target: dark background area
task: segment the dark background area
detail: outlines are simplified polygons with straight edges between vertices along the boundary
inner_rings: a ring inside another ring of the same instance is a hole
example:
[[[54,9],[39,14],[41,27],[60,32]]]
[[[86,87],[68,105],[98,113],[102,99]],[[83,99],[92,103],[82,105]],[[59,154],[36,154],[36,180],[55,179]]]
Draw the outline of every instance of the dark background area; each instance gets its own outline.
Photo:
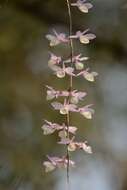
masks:
[[[66,171],[58,170],[49,174],[45,174],[42,164],[45,159],[47,154],[60,156],[65,150],[61,150],[61,146],[56,143],[58,139],[57,135],[44,136],[41,128],[44,119],[61,123],[63,119],[58,113],[52,110],[50,104],[45,100],[46,92],[45,85],[50,85],[56,88],[66,88],[68,83],[67,79],[59,80],[53,75],[47,66],[47,62],[49,57],[48,51],[51,51],[45,38],[46,34],[52,32],[52,27],[61,32],[68,32],[68,18],[65,0],[4,0],[0,2],[0,190],[40,190],[44,189],[51,190],[65,190],[66,186]],[[71,170],[71,185],[73,190],[83,190],[87,189],[94,190],[126,190],[127,186],[127,2],[124,0],[95,0],[91,1],[94,6],[88,14],[84,14],[73,7],[73,32],[90,28],[92,32],[96,34],[97,38],[89,45],[85,46],[75,43],[75,51],[92,58],[87,62],[91,69],[99,73],[96,83],[92,84],[82,79],[78,79],[74,80],[75,88],[86,91],[88,95],[83,103],[93,103],[96,112],[92,121],[87,120],[78,115],[71,116],[72,124],[78,126],[79,130],[77,135],[79,140],[86,139],[93,148],[93,155],[88,155],[81,152],[73,153],[72,157],[76,162],[76,168]],[[51,50],[58,55],[64,54],[68,51],[67,47],[59,46]]]

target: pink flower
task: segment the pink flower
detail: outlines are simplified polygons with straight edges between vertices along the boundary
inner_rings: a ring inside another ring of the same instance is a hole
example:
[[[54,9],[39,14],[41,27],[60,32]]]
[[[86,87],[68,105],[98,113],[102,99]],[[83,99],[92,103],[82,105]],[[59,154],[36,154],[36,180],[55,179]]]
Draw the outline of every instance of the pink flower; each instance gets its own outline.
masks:
[[[84,142],[71,142],[68,147],[69,152],[70,151],[74,151],[78,149],[81,149],[90,154],[92,153],[92,150],[90,146],[88,146],[86,141]]]
[[[52,53],[50,53],[50,58],[48,62],[48,66],[51,67],[53,67],[55,65],[59,65],[62,60],[62,58],[57,56]]]
[[[86,0],[78,0],[77,3],[73,3],[70,5],[75,6],[77,6],[81,12],[82,11],[84,13],[88,13],[89,9],[90,9],[94,6],[90,3],[86,3],[85,4]]]
[[[77,104],[79,101],[80,100],[84,100],[82,99],[86,96],[86,92],[79,92],[76,90],[70,91],[72,92],[67,91],[63,91],[55,90],[54,88],[47,85],[46,87],[48,88],[47,93],[47,100],[51,100],[55,98],[62,97],[67,97],[71,96],[71,103]]]
[[[68,43],[69,41],[69,39],[65,36],[67,35],[63,33],[59,33],[59,34],[54,30],[53,29],[54,35],[48,34],[47,33],[46,37],[50,42],[50,46],[55,46],[61,43]]]
[[[62,68],[54,65],[52,68],[52,70],[53,70],[55,75],[59,78],[64,78],[66,74],[70,76],[75,76],[74,72],[73,74],[74,68],[70,67],[65,67],[64,63],[62,67]]]
[[[66,130],[67,131],[68,129],[69,133],[74,134],[76,134],[74,133],[78,130],[77,129],[75,126],[71,126],[67,127],[64,123],[62,125],[56,124],[58,123],[53,123],[46,120],[45,119],[45,123],[42,127],[42,129],[44,133],[44,135],[49,135],[55,132],[55,131],[59,131],[59,137],[62,133],[63,131],[65,135]]]
[[[47,157],[49,161],[45,161],[43,164],[45,168],[45,171],[48,172],[52,171],[57,168],[67,168],[68,163],[68,159],[65,157],[59,158],[61,157],[53,157],[47,156]],[[69,160],[69,166],[74,167],[75,166],[75,162],[71,160]]]
[[[76,75],[78,76],[82,75],[85,79],[91,82],[94,82],[95,81],[95,77],[99,74],[96,72],[89,72],[90,69],[88,67],[86,70],[82,71]]]
[[[76,32],[76,35],[70,36],[70,38],[74,39],[72,38],[79,39],[81,43],[86,44],[90,43],[90,40],[92,40],[96,38],[96,36],[95,35],[91,33],[86,33],[90,30],[88,29],[82,32],[80,31]]]
[[[80,101],[78,100],[83,100],[83,98],[88,94],[84,92],[78,92],[77,90],[73,90],[71,93],[71,100],[70,98],[71,102],[71,103],[76,104]]]
[[[74,151],[78,149],[81,149],[90,154],[92,153],[92,151],[91,147],[87,145],[87,141],[83,142],[76,142],[74,141],[75,137],[72,137],[72,139],[69,139],[65,137],[66,138],[61,138],[61,141],[57,143],[60,144],[68,145],[68,150],[70,151]]]
[[[77,106],[76,105],[67,103],[65,99],[64,104],[62,104],[58,102],[54,102],[51,104],[55,110],[59,110],[60,112],[60,114],[64,115],[69,113],[70,112],[77,112],[77,108],[76,110]]]
[[[74,56],[72,60],[75,65],[76,69],[79,70],[83,69],[84,68],[84,64],[82,62],[87,60],[90,58],[86,57],[81,57],[81,54],[80,54],[76,56]],[[64,63],[70,63],[71,61],[71,59],[67,59],[69,60],[64,61]]]
[[[70,94],[70,92],[65,90],[66,91],[55,90],[54,88],[47,85],[46,86],[48,90],[47,91],[47,100],[51,100],[55,98],[62,97],[68,97]]]
[[[92,119],[92,115],[94,114],[94,110],[91,108],[89,108],[93,105],[91,104],[92,105],[88,105],[78,109],[78,112],[82,115],[87,119]]]

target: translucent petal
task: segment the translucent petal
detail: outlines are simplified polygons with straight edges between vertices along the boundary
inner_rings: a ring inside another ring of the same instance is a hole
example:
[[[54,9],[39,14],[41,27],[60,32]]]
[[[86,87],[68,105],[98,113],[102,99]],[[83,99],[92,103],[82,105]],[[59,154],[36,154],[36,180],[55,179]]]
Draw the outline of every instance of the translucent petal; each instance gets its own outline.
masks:
[[[65,72],[61,70],[62,71],[57,71],[57,77],[60,78],[64,78],[65,76]]]
[[[76,150],[76,146],[75,143],[70,143],[68,147],[68,150],[71,151],[75,151]]]
[[[81,113],[85,118],[89,119],[92,119],[92,115],[91,111],[84,111]]]
[[[60,109],[60,113],[63,115],[69,114],[68,113],[68,109],[65,107],[64,107]]]
[[[64,106],[60,103],[58,102],[55,102],[51,103],[51,104],[55,110],[59,110]]]
[[[56,129],[53,129],[47,125],[43,125],[42,127],[44,135],[48,135],[53,133],[55,130]]]
[[[48,61],[48,65],[49,67],[57,63],[56,62],[56,61],[52,59],[51,59]]]
[[[76,104],[78,104],[79,101],[77,97],[71,97],[71,103]]]
[[[78,6],[79,10],[84,13],[88,13],[88,7],[84,4],[82,4]]]
[[[83,143],[83,147],[82,147],[84,151],[90,154],[92,153],[92,149],[89,145],[88,147],[85,143]]]
[[[51,94],[47,94],[46,99],[47,100],[51,100],[55,98],[55,95]]]
[[[75,133],[77,130],[77,128],[72,126],[72,128],[70,125],[69,130],[69,132],[73,134],[75,134]]]
[[[85,79],[91,82],[94,82],[95,80],[94,75],[91,73],[85,73],[84,76]]]
[[[55,168],[55,166],[50,162],[46,161],[42,164],[45,166],[45,170],[46,172],[50,172],[54,170]]]
[[[60,131],[59,133],[59,137],[63,139],[67,137],[67,132],[65,131]]]
[[[82,70],[84,68],[84,64],[80,62],[76,62],[75,66],[77,70]]]
[[[92,40],[96,38],[95,34],[89,33],[90,34],[85,34],[85,37],[89,39],[90,40]]]
[[[88,44],[89,43],[89,39],[84,35],[81,35],[79,39],[80,39],[80,42],[84,44]]]
[[[49,34],[45,36],[47,37],[46,38],[50,41],[50,46],[55,46],[59,44],[60,42],[59,41],[55,36]]]

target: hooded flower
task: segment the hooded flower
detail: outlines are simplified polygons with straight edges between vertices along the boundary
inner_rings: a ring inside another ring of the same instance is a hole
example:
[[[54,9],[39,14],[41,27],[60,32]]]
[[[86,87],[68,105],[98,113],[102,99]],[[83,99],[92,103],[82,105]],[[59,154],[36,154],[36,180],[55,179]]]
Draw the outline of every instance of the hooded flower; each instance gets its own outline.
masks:
[[[58,66],[54,65],[54,66],[50,68],[54,71],[54,74],[59,78],[64,78],[66,74],[70,76],[75,76],[74,72],[73,74],[74,68],[70,67],[65,67],[64,63],[62,67],[62,68]]]
[[[69,41],[69,39],[65,36],[67,35],[63,33],[59,33],[59,34],[54,30],[53,29],[54,35],[48,34],[47,33],[46,37],[50,42],[50,46],[55,46],[61,43],[68,43]]]
[[[70,98],[71,103],[76,104],[80,101],[78,100],[83,100],[83,98],[88,94],[84,92],[78,92],[77,90],[73,90],[71,93],[71,100]]]
[[[87,119],[92,119],[93,113],[94,115],[94,110],[91,108],[89,108],[93,105],[88,105],[81,108],[78,108],[78,112],[82,115]]]
[[[82,70],[84,67],[83,61],[85,61],[89,59],[88,57],[81,57],[81,54],[78,55],[73,57],[72,62],[74,63],[77,70]],[[71,63],[71,59],[67,59],[69,60],[64,61],[64,63]]]
[[[71,126],[67,127],[64,123],[62,125],[56,124],[58,123],[53,123],[46,120],[45,119],[45,123],[42,127],[42,128],[44,135],[49,135],[55,132],[55,131],[59,131],[59,136],[63,135],[62,134],[63,131],[65,135],[66,130],[67,131],[68,129],[69,133],[74,134],[76,134],[74,133],[78,130],[77,129],[75,126]]]
[[[72,103],[76,104],[80,101],[78,100],[84,100],[82,99],[86,96],[86,92],[80,92],[79,90],[79,92],[76,90],[70,91],[72,92],[67,91],[63,91],[55,90],[54,88],[47,85],[46,88],[47,86],[47,98],[45,99],[50,100],[51,100],[55,98],[62,97],[69,97],[70,95],[71,99],[70,98],[71,102]]]
[[[51,67],[53,67],[55,65],[59,65],[62,60],[62,58],[57,56],[52,53],[50,53],[50,58],[48,62],[48,66]]]
[[[68,159],[65,157],[59,158],[61,157],[51,157],[47,156],[47,157],[49,161],[45,161],[43,164],[45,168],[45,171],[48,172],[55,170],[57,168],[67,168],[68,163]],[[75,162],[71,160],[69,160],[69,166],[74,167],[75,166]]]
[[[68,147],[69,152],[70,151],[74,151],[78,149],[81,149],[90,154],[92,153],[92,150],[90,146],[88,146],[86,141],[84,142],[71,142]]]
[[[92,150],[90,146],[88,144],[87,146],[87,141],[83,142],[76,142],[74,141],[75,137],[72,137],[72,139],[69,139],[66,137],[63,138],[62,136],[60,142],[57,143],[60,144],[68,145],[68,150],[72,152],[78,150],[76,149],[81,149],[90,154],[92,153]]]
[[[82,75],[87,81],[94,82],[95,81],[95,77],[99,74],[96,72],[89,72],[90,69],[88,67],[86,70],[82,71],[76,75],[78,76]]]
[[[63,91],[55,90],[54,88],[47,85],[46,86],[48,90],[47,91],[47,100],[51,100],[55,98],[62,97],[67,97],[71,94],[70,93],[69,91]]]
[[[51,104],[55,110],[59,110],[60,112],[60,114],[65,115],[69,113],[70,112],[77,112],[77,108],[76,110],[77,106],[76,105],[67,103],[65,99],[64,104],[62,104],[58,102],[54,102]]]
[[[86,33],[90,30],[88,29],[82,32],[80,31],[76,32],[76,35],[74,35],[70,36],[71,39],[75,38],[73,39],[79,39],[81,43],[85,44],[89,44],[90,42],[90,40],[92,40],[96,38],[96,36],[95,35],[91,33]]]
[[[86,13],[88,13],[89,9],[90,9],[94,6],[90,3],[86,3],[86,0],[79,0],[75,3],[70,4],[73,6],[77,6],[81,12]]]

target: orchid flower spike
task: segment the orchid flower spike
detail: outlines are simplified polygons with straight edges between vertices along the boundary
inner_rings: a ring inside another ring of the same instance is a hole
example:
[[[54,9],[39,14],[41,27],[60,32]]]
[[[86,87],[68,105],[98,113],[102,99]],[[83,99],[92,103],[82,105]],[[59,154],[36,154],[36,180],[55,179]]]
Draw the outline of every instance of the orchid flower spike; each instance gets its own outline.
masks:
[[[48,65],[55,75],[59,78],[63,78],[67,75],[69,79],[69,84],[65,90],[57,90],[50,86],[46,85],[47,91],[47,95],[46,99],[51,101],[55,99],[61,98],[60,100],[51,102],[52,109],[59,111],[60,114],[64,116],[65,121],[61,124],[56,123],[45,120],[42,128],[44,135],[50,135],[56,132],[59,139],[58,144],[65,145],[66,149],[66,154],[62,157],[53,157],[47,156],[48,160],[43,163],[46,172],[54,171],[57,168],[65,168],[67,171],[67,180],[69,186],[69,170],[70,166],[75,166],[75,164],[70,158],[70,152],[72,152],[80,149],[90,154],[92,153],[92,148],[88,145],[86,141],[81,142],[75,141],[77,127],[71,125],[70,118],[71,112],[75,112],[80,114],[87,119],[92,119],[94,112],[92,108],[92,104],[83,106],[82,107],[78,106],[79,101],[83,100],[88,93],[80,91],[75,89],[73,85],[74,84],[73,77],[83,76],[87,81],[94,82],[96,77],[98,73],[92,71],[88,68],[84,68],[85,64],[89,57],[84,56],[83,57],[81,53],[77,54],[74,47],[74,39],[79,40],[83,44],[89,44],[91,40],[95,39],[97,37],[89,31],[89,29],[82,31],[77,31],[73,36],[73,29],[71,17],[71,6],[76,6],[80,11],[84,13],[88,13],[93,6],[93,5],[85,0],[75,0],[74,3],[71,3],[71,0],[67,0],[66,2],[68,10],[69,22],[69,36],[64,33],[57,33],[56,30],[53,30],[53,34],[47,34],[46,37],[49,41],[49,45],[52,47],[61,44],[67,44],[68,48],[67,57],[62,56],[58,56],[50,52],[50,57],[48,63]]]

